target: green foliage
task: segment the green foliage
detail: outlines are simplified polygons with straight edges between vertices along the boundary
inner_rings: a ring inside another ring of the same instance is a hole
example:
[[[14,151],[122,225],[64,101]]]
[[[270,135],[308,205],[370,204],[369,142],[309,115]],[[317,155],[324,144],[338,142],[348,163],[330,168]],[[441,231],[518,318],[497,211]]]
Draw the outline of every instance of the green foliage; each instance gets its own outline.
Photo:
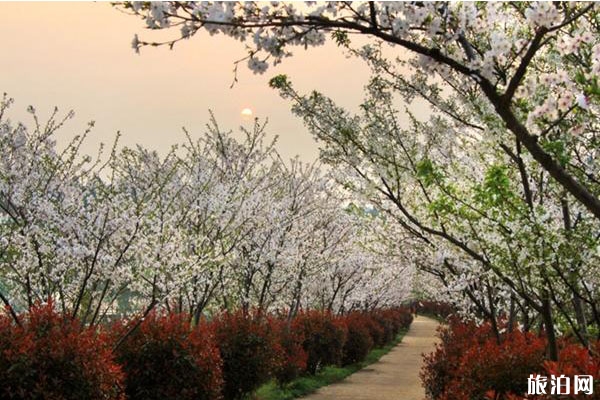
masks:
[[[350,128],[351,127],[344,126],[339,129],[339,133],[344,140],[349,141],[355,137],[356,135],[355,131]]]
[[[443,178],[443,174],[435,166],[431,160],[425,157],[416,164],[417,176],[422,181],[425,186],[429,186],[436,182],[440,182]]]
[[[269,80],[269,86],[272,88],[279,89],[283,89],[289,86],[290,84],[289,80],[287,75],[283,74],[279,74]]]
[[[332,37],[338,46],[340,46],[347,47],[351,42],[350,40],[347,32],[339,30],[332,32]]]
[[[503,165],[494,165],[487,170],[482,184],[475,186],[475,199],[484,206],[491,207],[497,207],[502,205],[507,201],[511,200],[515,196],[511,188],[511,182],[508,173],[508,168]]]
[[[454,201],[445,195],[441,195],[436,199],[431,202],[428,207],[430,212],[440,215],[446,215],[455,212],[455,206]]]
[[[555,140],[546,140],[542,142],[542,145],[545,150],[554,156],[555,159],[563,166],[567,165],[570,159],[569,152],[570,151],[567,147],[565,141],[561,139],[557,139]]]

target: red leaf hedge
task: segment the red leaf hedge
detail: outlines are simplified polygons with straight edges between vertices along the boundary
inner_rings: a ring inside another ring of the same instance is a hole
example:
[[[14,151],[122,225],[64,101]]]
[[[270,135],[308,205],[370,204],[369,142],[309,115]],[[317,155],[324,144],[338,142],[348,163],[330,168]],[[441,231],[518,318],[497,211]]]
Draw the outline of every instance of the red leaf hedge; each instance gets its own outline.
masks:
[[[122,344],[117,350],[117,358],[124,368],[127,398],[133,400],[171,399],[192,400],[213,400],[220,399],[223,382],[221,367],[222,363],[219,349],[216,344],[212,327],[202,322],[192,330],[189,314],[180,314],[164,315],[151,312]],[[136,321],[118,324],[114,327],[117,338],[124,335]]]
[[[304,338],[303,347],[308,356],[307,365],[307,373],[314,374],[324,366],[329,365],[341,365],[343,354],[343,348],[347,338],[347,327],[343,319],[335,317],[331,313],[313,310],[299,313],[292,323],[292,329],[302,334]]]
[[[223,313],[212,322],[223,361],[223,374],[225,383],[223,392],[226,400],[242,398],[256,389],[261,385],[271,379],[280,361],[283,357],[283,350],[279,342],[277,325],[271,317],[266,315],[252,312],[246,314],[240,311],[233,313]]]
[[[7,315],[0,315],[0,399],[89,399],[118,400],[130,399],[235,400],[246,398],[262,384],[274,378],[282,385],[304,374],[313,374],[326,366],[362,362],[375,344],[385,345],[395,338],[399,330],[408,326],[413,318],[406,309],[391,309],[366,312],[354,312],[341,316],[322,311],[305,311],[288,321],[258,312],[221,313],[209,321],[203,321],[194,327],[188,314],[166,314],[152,311],[144,320],[117,321],[109,328],[84,328],[76,319],[56,313],[51,305],[37,306],[20,316],[20,326]]]
[[[369,352],[374,347],[374,342],[370,332],[369,326],[373,323],[372,319],[367,315],[361,312],[354,312],[345,316],[345,320],[347,328],[347,339],[343,348],[343,353],[342,364],[346,365],[362,361],[364,360]]]
[[[280,320],[278,330],[279,340],[282,352],[275,370],[275,377],[280,384],[288,383],[301,375],[307,368],[308,355],[303,347],[304,337],[302,333],[291,329],[291,325],[288,321]]]
[[[0,315],[0,399],[99,399],[123,399],[122,387],[123,375],[120,367],[115,363],[109,338],[103,331],[82,327],[77,320],[57,314],[51,302],[45,305],[36,305],[26,314],[20,317],[21,326],[5,315]]]
[[[456,319],[451,319],[448,326],[439,330],[440,341],[434,352],[425,357],[425,364],[420,374],[429,400],[473,400],[490,399],[523,400],[527,399],[544,400],[553,398],[548,384],[548,396],[527,396],[528,379],[531,374],[537,374],[549,378],[553,374],[557,376],[564,374],[572,379],[576,375],[593,375],[597,380],[600,370],[600,361],[597,356],[600,349],[600,344],[596,343],[591,350],[562,339],[558,362],[545,360],[547,344],[545,338],[532,333],[516,330],[501,334],[499,342],[488,323],[478,326],[471,322],[462,322]],[[595,398],[585,395],[560,396],[565,399],[590,399]]]

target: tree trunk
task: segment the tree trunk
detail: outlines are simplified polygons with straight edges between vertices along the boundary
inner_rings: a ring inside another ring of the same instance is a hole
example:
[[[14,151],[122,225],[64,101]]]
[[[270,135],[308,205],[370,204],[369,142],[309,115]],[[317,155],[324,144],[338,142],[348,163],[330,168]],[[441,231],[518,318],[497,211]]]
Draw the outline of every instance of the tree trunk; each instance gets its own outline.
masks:
[[[510,299],[509,313],[508,322],[508,332],[513,332],[516,320],[516,308],[514,294],[511,294]]]
[[[542,302],[542,310],[541,315],[546,333],[547,338],[548,342],[548,355],[551,361],[558,361],[558,347],[554,327],[554,323],[552,318],[552,314],[551,303],[548,296],[545,296]]]
[[[587,328],[587,320],[584,312],[582,300],[580,296],[576,293],[574,293],[572,298],[578,328],[580,335],[580,337],[583,341],[585,346],[589,345],[588,335]]]

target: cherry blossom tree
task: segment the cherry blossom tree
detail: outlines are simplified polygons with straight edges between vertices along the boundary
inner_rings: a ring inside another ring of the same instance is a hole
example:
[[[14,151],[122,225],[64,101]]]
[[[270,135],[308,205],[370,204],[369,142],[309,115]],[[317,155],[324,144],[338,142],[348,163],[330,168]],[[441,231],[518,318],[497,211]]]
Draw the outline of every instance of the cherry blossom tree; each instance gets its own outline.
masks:
[[[342,312],[358,305],[365,307],[373,289],[377,289],[380,304],[399,304],[409,291],[388,278],[393,270],[397,274],[410,272],[409,263],[385,268],[396,261],[382,250],[379,254],[360,244],[376,237],[364,234],[371,222],[351,215],[333,177],[320,171],[317,165],[305,165],[295,159],[286,164],[275,150],[275,141],[268,140],[264,125],[257,122],[252,129],[242,129],[241,139],[221,129],[212,118],[205,134],[195,141],[188,132],[188,143],[161,156],[140,146],[118,150],[116,141],[110,152],[92,159],[80,153],[80,148],[91,127],[59,151],[54,138],[73,114],[59,120],[57,112],[43,125],[32,108],[34,129],[10,121],[5,114],[12,100],[5,97],[0,108],[0,298],[17,323],[19,311],[52,298],[61,311],[94,326],[118,314],[143,316],[158,306],[170,311],[188,311],[196,321],[204,314],[223,308],[238,309],[288,310],[292,316],[301,307],[323,307]],[[338,283],[328,300],[315,284],[327,280]]]
[[[117,298],[125,283],[134,279],[129,264],[132,255],[132,244],[138,235],[143,216],[139,213],[141,201],[114,190],[114,175],[105,180],[99,177],[106,165],[79,155],[79,148],[88,132],[74,138],[61,153],[56,149],[54,135],[72,114],[61,120],[56,113],[43,126],[34,115],[35,128],[31,131],[21,124],[13,125],[3,116],[11,101],[5,96],[1,107],[2,113],[1,131],[2,165],[0,169],[0,205],[2,212],[2,246],[1,250],[3,302],[12,309],[30,307],[37,301],[44,301],[51,297],[56,299],[63,311],[82,316],[84,320],[94,324],[105,313],[107,304],[104,300]]]
[[[456,293],[462,296],[484,316],[493,322],[504,314],[513,322],[519,305],[526,321],[530,310],[535,310],[543,321],[549,336],[553,336],[556,318],[551,314],[556,311],[567,323],[561,328],[573,330],[585,344],[587,316],[595,319],[598,296],[594,289],[597,274],[598,222],[580,203],[565,195],[565,191],[534,160],[521,150],[519,144],[495,146],[483,137],[465,129],[458,130],[442,115],[434,114],[425,122],[412,118],[409,127],[402,127],[386,89],[394,86],[376,74],[368,88],[361,115],[352,115],[321,94],[299,95],[285,77],[275,77],[271,83],[280,89],[283,96],[294,101],[293,111],[304,119],[306,126],[323,144],[322,157],[337,168],[345,168],[348,172],[343,183],[379,209],[389,214],[400,226],[430,247],[429,253],[442,253],[438,261],[432,261],[428,268]],[[476,123],[487,114],[471,116]]]
[[[118,6],[144,18],[150,29],[179,29],[173,40],[154,42],[134,38],[132,45],[136,51],[147,45],[166,45],[173,47],[178,41],[188,39],[202,29],[212,34],[224,34],[249,44],[248,56],[243,59],[254,72],[263,74],[270,64],[276,64],[291,55],[290,46],[321,46],[329,33],[342,46],[351,47],[350,34],[368,35],[374,42],[359,50],[361,56],[377,62],[395,76],[407,76],[412,69],[411,79],[404,79],[403,88],[430,96],[433,106],[453,104],[458,106],[449,116],[463,122],[470,109],[465,107],[462,100],[480,96],[480,106],[487,108],[490,117],[485,124],[471,127],[493,138],[497,131],[506,129],[544,170],[596,217],[600,219],[600,201],[598,197],[597,165],[594,161],[595,121],[598,88],[595,82],[600,68],[600,48],[595,30],[597,7],[591,3],[540,3],[386,2],[308,2],[301,4],[272,2],[268,5],[249,2],[125,2]],[[373,55],[381,44],[390,46],[391,59]]]

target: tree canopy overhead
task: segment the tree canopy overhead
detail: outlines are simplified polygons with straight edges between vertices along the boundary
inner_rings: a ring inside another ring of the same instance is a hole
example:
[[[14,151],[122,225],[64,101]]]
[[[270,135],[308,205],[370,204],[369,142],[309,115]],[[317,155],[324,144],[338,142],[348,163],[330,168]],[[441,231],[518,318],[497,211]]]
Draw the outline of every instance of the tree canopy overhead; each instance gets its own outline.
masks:
[[[323,45],[329,33],[340,45],[351,46],[350,38],[353,33],[373,37],[373,45],[381,42],[407,51],[411,58],[400,57],[385,64],[380,56],[377,61],[392,74],[399,65],[411,65],[415,70],[414,82],[423,90],[439,90],[439,80],[462,97],[482,96],[492,107],[488,123],[478,127],[485,135],[494,135],[498,124],[503,125],[551,176],[596,217],[600,219],[600,204],[596,157],[597,137],[595,124],[596,104],[600,90],[596,81],[600,68],[600,47],[597,36],[598,20],[597,6],[591,3],[408,2],[308,2],[302,3],[206,2],[128,2],[119,5],[145,18],[148,28],[180,30],[172,40],[159,43],[134,38],[133,47],[137,50],[146,45],[174,45],[177,41],[190,38],[200,30],[227,35],[248,43],[247,66],[257,73],[263,73],[270,64],[276,64],[291,55],[290,48],[296,46],[309,47]],[[372,59],[372,45],[361,50],[361,55]]]

